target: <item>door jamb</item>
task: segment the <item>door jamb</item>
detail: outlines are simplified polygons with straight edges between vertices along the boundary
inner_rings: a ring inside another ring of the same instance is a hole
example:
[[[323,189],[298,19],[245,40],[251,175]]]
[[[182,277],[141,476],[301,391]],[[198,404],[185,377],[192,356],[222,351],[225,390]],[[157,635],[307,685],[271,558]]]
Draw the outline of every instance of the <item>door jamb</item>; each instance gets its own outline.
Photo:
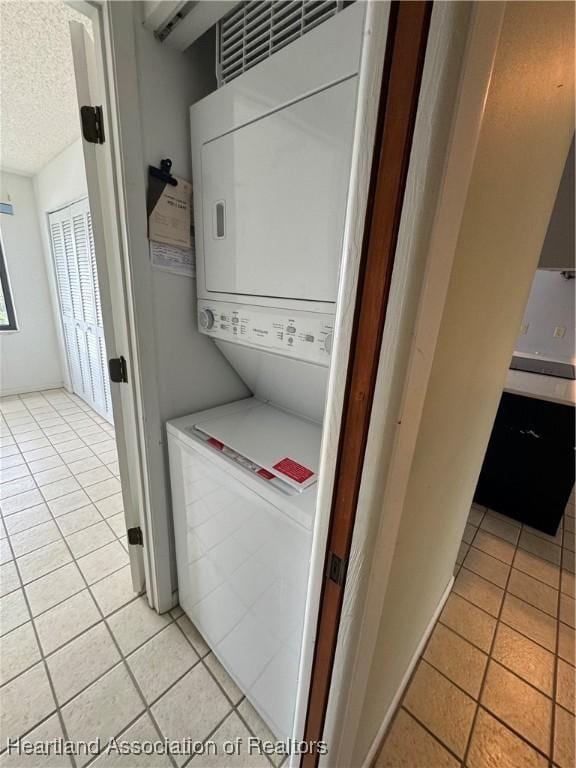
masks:
[[[347,621],[357,624],[354,635],[339,633],[337,654],[338,675],[334,682],[343,698],[342,705],[329,712],[326,728],[336,743],[330,742],[330,754],[343,765],[352,765],[377,638],[408,477],[445,300],[488,90],[490,85],[505,7],[505,3],[478,3],[473,10],[453,111],[452,124],[426,257],[426,271],[423,279],[417,319],[411,344],[409,365],[404,378],[404,397],[398,418],[399,428],[393,439],[392,456],[387,474],[383,479],[377,459],[384,440],[382,414],[373,413],[367,450],[373,461],[366,461],[362,474],[360,497],[364,504],[378,503],[379,516],[371,558],[361,566],[367,571],[367,583],[360,598],[347,595],[347,604],[354,599],[358,605],[348,611]],[[372,764],[394,711],[393,702],[373,739],[366,756],[355,756],[364,767]],[[359,531],[356,525],[352,547],[355,563],[363,557],[357,553],[365,549],[367,530]],[[382,370],[377,385],[378,399],[386,396],[387,379]]]
[[[299,738],[303,734],[308,702],[308,690],[315,645],[319,599],[324,576],[325,553],[335,476],[339,435],[341,430],[347,371],[350,355],[350,341],[353,329],[355,299],[357,291],[365,213],[369,192],[370,173],[377,124],[379,95],[384,61],[390,5],[389,0],[366,3],[360,64],[349,190],[344,229],[343,254],[336,307],[334,343],[330,368],[324,417],[316,510],[315,516],[299,674],[300,681],[296,702],[293,733]],[[299,755],[292,754],[288,763],[293,768],[299,763]]]
[[[372,169],[371,190],[367,207],[362,258],[355,310],[355,316],[335,483],[314,657],[304,738],[309,743],[321,741],[323,733],[342,607],[345,581],[338,582],[330,578],[330,559],[337,555],[345,565],[349,560],[354,522],[375,386],[379,355],[390,290],[395,248],[398,234],[432,6],[429,1],[406,3],[393,2],[390,11],[384,69],[380,94],[380,110]],[[301,767],[308,768],[318,765],[319,753],[311,751],[302,758]]]
[[[141,363],[138,353],[134,317],[134,293],[131,278],[125,209],[126,189],[122,170],[122,157],[119,136],[116,92],[113,68],[113,52],[110,42],[110,4],[102,0],[68,0],[67,4],[89,18],[93,25],[94,43],[98,69],[96,75],[102,90],[107,131],[106,142],[98,146],[106,171],[98,173],[99,197],[108,203],[100,208],[106,232],[107,259],[97,258],[99,268],[101,296],[104,314],[110,313],[111,322],[105,335],[108,356],[113,357],[121,353],[128,361],[129,381],[126,389],[112,394],[116,409],[116,432],[121,434],[119,457],[122,481],[129,484],[132,519],[137,519],[143,533],[144,545],[142,552],[131,558],[133,581],[135,590],[145,590],[149,604],[158,611],[167,610],[170,606],[160,607],[157,600],[158,586],[154,567],[150,525],[149,468],[144,432],[145,419],[141,386]],[[111,287],[123,300],[111,303]],[[111,260],[115,265],[114,275],[109,268]]]
[[[142,505],[140,514],[147,568],[147,599],[160,614],[174,607],[173,579],[171,558],[157,558],[156,553],[172,552],[168,502],[162,478],[162,471],[166,461],[163,449],[164,426],[161,418],[154,321],[150,309],[152,305],[152,281],[147,256],[148,250],[144,151],[141,129],[136,49],[134,4],[104,0],[68,0],[69,4],[84,12],[86,5],[101,16],[102,51],[108,100],[109,144],[113,159],[114,181],[117,197],[117,229],[126,285],[127,311],[130,330],[130,344],[134,362],[129,365],[132,370],[132,379],[137,389],[138,443],[145,470],[142,474]]]

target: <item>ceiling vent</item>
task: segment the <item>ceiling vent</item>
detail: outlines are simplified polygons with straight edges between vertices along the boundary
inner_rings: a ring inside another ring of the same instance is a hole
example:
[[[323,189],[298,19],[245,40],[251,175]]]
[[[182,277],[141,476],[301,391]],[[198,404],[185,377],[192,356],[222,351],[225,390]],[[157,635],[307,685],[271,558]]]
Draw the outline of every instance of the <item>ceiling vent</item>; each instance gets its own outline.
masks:
[[[218,78],[219,86],[224,85],[336,14],[351,3],[344,0],[290,0],[286,1],[252,0],[241,3],[226,16],[219,21],[217,33],[218,47]]]

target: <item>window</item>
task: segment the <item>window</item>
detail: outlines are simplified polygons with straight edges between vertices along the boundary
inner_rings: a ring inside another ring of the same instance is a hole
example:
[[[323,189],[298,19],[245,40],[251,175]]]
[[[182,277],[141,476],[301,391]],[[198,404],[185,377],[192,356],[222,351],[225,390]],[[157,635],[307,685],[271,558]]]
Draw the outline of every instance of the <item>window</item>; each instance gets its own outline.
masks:
[[[16,330],[17,328],[13,302],[9,283],[3,247],[0,240],[0,331],[5,330]]]

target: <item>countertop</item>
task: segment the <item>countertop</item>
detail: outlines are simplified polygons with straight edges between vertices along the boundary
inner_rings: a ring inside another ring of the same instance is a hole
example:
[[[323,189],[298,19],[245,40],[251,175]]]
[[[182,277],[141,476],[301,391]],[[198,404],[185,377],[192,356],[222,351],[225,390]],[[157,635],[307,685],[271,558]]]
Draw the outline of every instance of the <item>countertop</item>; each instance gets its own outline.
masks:
[[[576,381],[516,370],[508,370],[504,391],[507,392],[566,405],[576,405]]]

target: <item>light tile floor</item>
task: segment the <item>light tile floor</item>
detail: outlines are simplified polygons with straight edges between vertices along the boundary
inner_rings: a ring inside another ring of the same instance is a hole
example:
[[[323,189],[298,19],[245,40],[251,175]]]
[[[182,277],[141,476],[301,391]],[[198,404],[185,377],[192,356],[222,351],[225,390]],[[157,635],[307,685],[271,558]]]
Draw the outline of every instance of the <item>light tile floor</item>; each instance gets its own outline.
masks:
[[[574,501],[572,497],[557,536],[551,537],[484,508],[472,507],[458,556],[453,589],[420,659],[375,763],[376,768],[542,768],[546,766],[574,768],[574,743],[574,625]]]
[[[164,766],[271,766],[266,756],[220,756],[103,755],[57,756],[7,754],[7,740],[23,736],[32,741],[60,738],[82,740],[121,738],[125,740],[192,739],[200,743],[241,738],[245,746],[249,737],[273,740],[271,733],[211,653],[199,634],[179,609],[160,617],[132,590],[113,428],[78,398],[60,389],[0,399],[0,768],[35,766],[120,766],[160,768]]]

